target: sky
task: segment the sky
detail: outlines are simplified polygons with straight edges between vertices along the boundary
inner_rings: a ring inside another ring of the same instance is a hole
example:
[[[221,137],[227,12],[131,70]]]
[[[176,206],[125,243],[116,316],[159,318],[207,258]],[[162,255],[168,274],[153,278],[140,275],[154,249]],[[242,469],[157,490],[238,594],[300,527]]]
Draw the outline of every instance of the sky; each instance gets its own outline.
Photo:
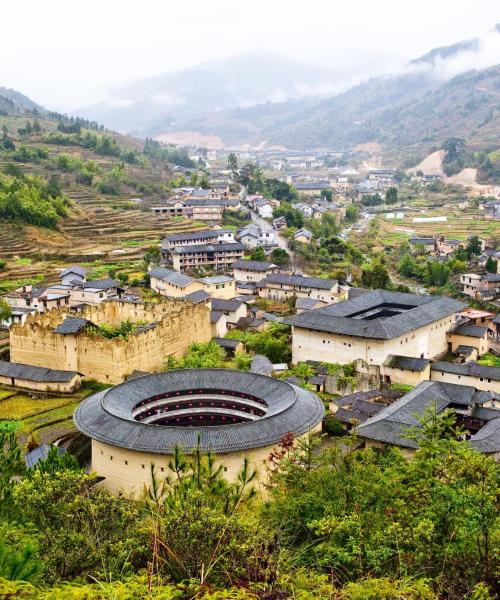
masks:
[[[0,38],[0,85],[18,90],[50,109],[67,111],[88,104],[100,98],[100,89],[116,82],[130,81],[197,64],[211,59],[253,52],[271,52],[286,55],[306,63],[324,66],[352,64],[353,72],[362,68],[375,74],[389,71],[406,60],[417,57],[432,48],[484,34],[500,21],[500,0],[420,0],[411,3],[403,0],[350,0],[346,2],[330,0],[192,0],[181,2],[169,0],[25,0],[2,3],[2,32]]]

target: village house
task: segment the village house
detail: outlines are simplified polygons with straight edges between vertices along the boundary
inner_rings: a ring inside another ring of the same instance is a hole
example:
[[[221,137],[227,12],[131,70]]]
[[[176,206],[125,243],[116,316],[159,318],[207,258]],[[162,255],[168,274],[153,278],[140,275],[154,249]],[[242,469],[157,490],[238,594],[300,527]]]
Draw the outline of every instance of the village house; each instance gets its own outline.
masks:
[[[226,270],[231,268],[235,261],[243,257],[245,248],[244,244],[237,243],[202,244],[198,245],[180,246],[175,247],[171,252],[171,260],[174,270],[181,272],[190,271],[201,268],[207,268],[217,270]]]
[[[294,235],[294,241],[306,244],[310,244],[313,238],[313,236],[312,232],[307,229],[303,228],[297,230]]]
[[[266,200],[261,200],[255,204],[255,209],[259,216],[263,218],[272,218],[273,214],[273,210],[274,208],[272,204]]]
[[[293,297],[300,298],[312,298],[330,303],[342,299],[342,295],[340,291],[338,281],[334,279],[326,279],[316,278],[299,275],[289,275],[278,273],[274,273],[267,276],[256,285],[259,292],[259,296],[272,300],[284,301]]]
[[[294,184],[296,189],[301,195],[310,196],[322,196],[322,190],[331,188],[330,182],[327,180],[322,181],[298,182]]]
[[[247,282],[249,281],[258,283],[268,275],[272,273],[276,273],[279,271],[279,267],[271,262],[240,259],[233,264],[234,276],[237,282]]]
[[[240,300],[234,298],[232,299],[213,299],[211,303],[212,311],[222,312],[225,316],[227,325],[235,327],[239,321],[247,316],[247,308],[245,303]]]
[[[460,247],[464,247],[465,243],[461,240],[447,239],[442,235],[437,236],[427,237],[412,237],[409,241],[413,253],[417,253],[419,248],[423,248],[424,252],[428,254],[433,254],[439,256],[446,256],[456,251]]]
[[[430,358],[449,351],[447,333],[455,323],[459,313],[466,305],[452,298],[375,290],[360,295],[354,299],[330,305],[286,318],[284,322],[292,326],[292,355],[294,364],[311,360],[322,362],[346,364],[361,359],[369,365],[382,365],[391,354],[417,358]]]
[[[278,231],[284,230],[287,226],[286,218],[283,216],[281,216],[274,219],[273,220],[273,228],[277,230]]]
[[[0,384],[13,387],[45,392],[49,392],[72,393],[81,387],[81,380],[80,373],[73,371],[57,370],[1,360],[0,363]]]
[[[500,274],[484,273],[486,274],[468,273],[460,275],[460,285],[461,283],[463,293],[470,296],[475,299],[487,301],[494,300],[500,296]]]
[[[305,218],[312,218],[313,216],[314,210],[312,206],[308,204],[302,203],[295,203],[291,205],[293,206],[291,207],[297,210],[302,213]]]
[[[275,234],[273,231],[264,229],[256,224],[252,223],[245,227],[236,235],[236,239],[238,240],[248,248],[252,249],[260,245],[263,246],[272,246],[276,244],[275,239]]]
[[[153,267],[149,272],[151,289],[158,293],[167,297],[191,299],[196,302],[200,301],[205,301],[207,296],[214,298],[233,298],[235,295],[235,283],[234,278],[225,275],[219,276],[200,278],[196,279],[176,271],[161,267]],[[191,295],[203,291],[206,295],[198,295],[190,298]]]
[[[354,429],[367,448],[378,448],[388,445],[398,447],[404,454],[411,456],[416,450],[418,446],[414,438],[408,435],[408,429],[422,427],[419,417],[427,410],[435,406],[440,414],[446,409],[452,410],[457,420],[457,425],[466,429],[463,437],[475,450],[489,455],[498,460],[500,456],[500,396],[494,392],[478,390],[472,386],[433,381],[425,381],[399,399],[366,420]]]
[[[211,334],[212,338],[220,338],[225,336],[228,332],[226,315],[220,311],[211,310],[210,314]]]

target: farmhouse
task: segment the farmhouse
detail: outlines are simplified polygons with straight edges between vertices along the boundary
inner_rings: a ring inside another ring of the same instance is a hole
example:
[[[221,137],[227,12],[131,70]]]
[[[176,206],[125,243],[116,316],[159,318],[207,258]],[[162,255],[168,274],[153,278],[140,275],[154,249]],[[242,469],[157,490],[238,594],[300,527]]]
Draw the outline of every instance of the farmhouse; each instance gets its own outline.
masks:
[[[235,282],[233,278],[228,276],[216,276],[196,279],[175,271],[161,267],[155,267],[150,270],[150,287],[156,292],[165,296],[175,298],[184,298],[196,301],[204,301],[206,297],[221,298],[233,298],[235,295]],[[201,296],[199,294],[195,296],[198,292],[203,292],[206,294]]]
[[[192,342],[207,342],[211,337],[209,310],[205,305],[173,300],[166,300],[156,303],[135,303],[119,301],[104,302],[95,306],[88,306],[75,317],[68,310],[62,309],[28,316],[24,325],[13,325],[10,330],[10,343],[11,361],[50,369],[55,365],[62,370],[81,373],[85,377],[107,383],[119,383],[134,371],[153,371],[161,369],[170,355],[181,357]],[[99,326],[120,327],[125,321],[135,325],[129,334],[109,339],[102,332]]]
[[[457,424],[462,426],[466,431],[464,438],[474,448],[480,452],[491,455],[497,459],[500,458],[500,396],[494,392],[479,391],[475,388],[467,385],[426,381],[383,410],[372,416],[356,428],[356,432],[364,442],[366,447],[380,447],[391,445],[401,448],[408,455],[413,454],[418,446],[416,441],[408,436],[408,429],[421,427],[418,417],[423,414],[425,410],[435,406],[439,414],[447,408],[454,412],[457,419]]]
[[[246,260],[242,259],[236,261],[233,265],[235,279],[239,282],[249,281],[258,283],[269,274],[278,272],[280,267],[270,262],[264,261]]]
[[[40,367],[24,364],[4,361],[0,361],[0,383],[4,385],[29,389],[38,391],[71,393],[78,389],[81,384],[81,378],[79,373],[75,371],[54,370],[50,368]]]
[[[91,469],[103,478],[103,484],[111,493],[137,499],[151,483],[151,464],[160,477],[166,471],[176,447],[189,454],[198,448],[203,452],[216,452],[218,463],[224,466],[225,478],[235,482],[245,459],[249,461],[250,467],[257,470],[257,480],[264,485],[268,472],[266,468],[270,452],[277,447],[285,435],[292,434],[297,440],[320,429],[324,411],[322,401],[311,392],[282,381],[254,373],[222,369],[189,369],[149,375],[128,381],[87,398],[75,410],[74,421],[79,430],[91,439]]]
[[[300,298],[311,298],[331,303],[342,298],[342,294],[340,293],[338,281],[334,279],[325,279],[302,276],[303,275],[289,275],[278,273],[272,273],[258,283],[259,296],[272,300],[283,301],[293,297]]]
[[[292,351],[294,363],[310,360],[345,364],[361,358],[368,364],[382,365],[391,354],[417,358],[431,358],[448,350],[447,332],[455,323],[457,315],[464,307],[464,303],[448,298],[377,290],[362,294],[354,299],[301,313],[283,320],[292,326]]]

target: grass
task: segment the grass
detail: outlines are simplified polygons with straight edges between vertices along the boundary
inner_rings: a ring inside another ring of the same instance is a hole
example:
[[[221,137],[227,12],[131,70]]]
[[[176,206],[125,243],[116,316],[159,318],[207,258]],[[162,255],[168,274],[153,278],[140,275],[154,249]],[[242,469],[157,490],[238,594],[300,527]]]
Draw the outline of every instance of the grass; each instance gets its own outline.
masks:
[[[17,420],[21,420],[50,410],[59,408],[68,404],[68,400],[63,398],[58,398],[46,400],[37,400],[21,394],[17,394],[0,401],[0,419]]]
[[[500,358],[493,354],[489,352],[485,354],[477,361],[480,365],[495,367],[500,367]]]
[[[0,390],[0,401],[1,401],[15,394],[15,392],[14,391],[4,390]]]
[[[4,293],[13,291],[20,287],[30,285],[34,285],[39,283],[43,280],[44,276],[40,274],[31,278],[15,280],[11,280],[7,279],[0,282],[0,293]]]
[[[15,262],[15,264],[20,265],[31,265],[33,261],[32,260],[31,258],[18,258]]]

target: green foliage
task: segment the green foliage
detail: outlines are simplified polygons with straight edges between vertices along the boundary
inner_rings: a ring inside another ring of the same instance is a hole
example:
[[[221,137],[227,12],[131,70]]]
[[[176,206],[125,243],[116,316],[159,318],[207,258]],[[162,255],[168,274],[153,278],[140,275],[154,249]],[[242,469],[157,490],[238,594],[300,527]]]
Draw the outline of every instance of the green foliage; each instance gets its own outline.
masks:
[[[0,219],[4,219],[10,222],[22,222],[51,228],[55,228],[60,218],[67,215],[66,201],[61,197],[54,197],[50,195],[45,181],[39,177],[31,176],[24,176],[19,178],[0,175]]]
[[[291,355],[289,344],[290,327],[281,323],[270,323],[267,328],[262,331],[253,333],[243,332],[236,329],[229,332],[226,337],[233,339],[238,339],[244,342],[248,349],[255,353],[265,355],[273,363],[290,363]]]
[[[250,256],[250,259],[253,260],[259,261],[263,261],[267,260],[267,257],[263,247],[259,245],[252,249]]]
[[[4,541],[0,539],[0,578],[13,581],[17,580],[28,581],[34,576],[38,569],[38,564],[34,557],[34,550],[32,546],[28,545],[24,546],[21,552],[17,553],[8,545]]]
[[[398,197],[398,191],[396,187],[392,186],[387,189],[385,196],[385,201],[387,205],[392,205],[397,203]]]
[[[225,351],[215,341],[211,340],[210,342],[204,343],[199,343],[195,342],[190,345],[187,353],[183,358],[178,360],[171,356],[167,359],[166,370],[193,368],[222,368],[225,358]]]
[[[302,228],[304,222],[304,218],[302,213],[298,210],[293,208],[288,204],[282,203],[281,205],[273,210],[273,217],[276,218],[282,216],[284,216],[288,227]]]
[[[146,156],[157,158],[167,161],[175,165],[191,168],[195,168],[198,166],[196,162],[190,159],[186,151],[182,149],[177,148],[173,145],[165,147],[160,145],[160,143],[150,138],[146,138],[144,146],[144,152]]]
[[[486,263],[486,270],[490,273],[494,273],[494,274],[498,272],[498,262],[493,257],[489,256]]]
[[[435,600],[436,596],[426,580],[393,580],[386,578],[374,579],[376,578],[369,578],[359,582],[347,584],[342,595],[342,600]]]
[[[356,222],[359,216],[359,208],[353,203],[352,203],[347,206],[345,214],[345,219],[347,223],[352,223]]]
[[[366,288],[375,289],[391,289],[392,283],[388,271],[383,265],[377,262],[370,266],[365,266],[362,271],[361,280],[361,285]]]
[[[323,198],[328,201],[332,201],[333,197],[333,193],[332,189],[328,188],[326,189],[322,189],[320,193]]]
[[[38,530],[44,534],[39,537],[39,554],[43,558],[42,571],[45,581],[52,582],[70,579],[88,574],[99,576],[122,572],[136,546],[137,540],[133,541],[138,515],[137,507],[110,496],[98,486],[91,476],[69,470],[59,471],[55,474],[39,470],[16,484],[13,493],[14,505],[19,518],[33,523]]]
[[[500,367],[500,357],[497,356],[489,352],[487,352],[480,357],[477,362],[480,364],[487,366]]]
[[[87,331],[93,334],[102,336],[107,339],[113,339],[118,338],[127,339],[140,328],[145,326],[147,324],[142,321],[134,322],[128,319],[115,326],[113,326],[107,323],[103,323],[99,325],[91,324],[87,325]]]
[[[361,204],[364,206],[375,206],[383,204],[384,201],[382,197],[379,193],[374,193],[376,194],[365,194],[361,199]]]
[[[237,172],[238,168],[238,164],[236,155],[234,153],[230,153],[228,156],[227,162],[227,166],[229,170],[233,172],[234,175]]]
[[[10,306],[4,299],[0,298],[0,322],[9,320],[12,315],[12,311]]]
[[[7,514],[12,510],[12,500],[13,478],[24,474],[26,470],[25,464],[21,455],[21,450],[17,441],[15,431],[4,431],[0,430],[0,516]]]
[[[290,260],[290,256],[287,251],[283,248],[273,248],[269,258],[275,264],[280,266],[288,264],[289,260]]]

